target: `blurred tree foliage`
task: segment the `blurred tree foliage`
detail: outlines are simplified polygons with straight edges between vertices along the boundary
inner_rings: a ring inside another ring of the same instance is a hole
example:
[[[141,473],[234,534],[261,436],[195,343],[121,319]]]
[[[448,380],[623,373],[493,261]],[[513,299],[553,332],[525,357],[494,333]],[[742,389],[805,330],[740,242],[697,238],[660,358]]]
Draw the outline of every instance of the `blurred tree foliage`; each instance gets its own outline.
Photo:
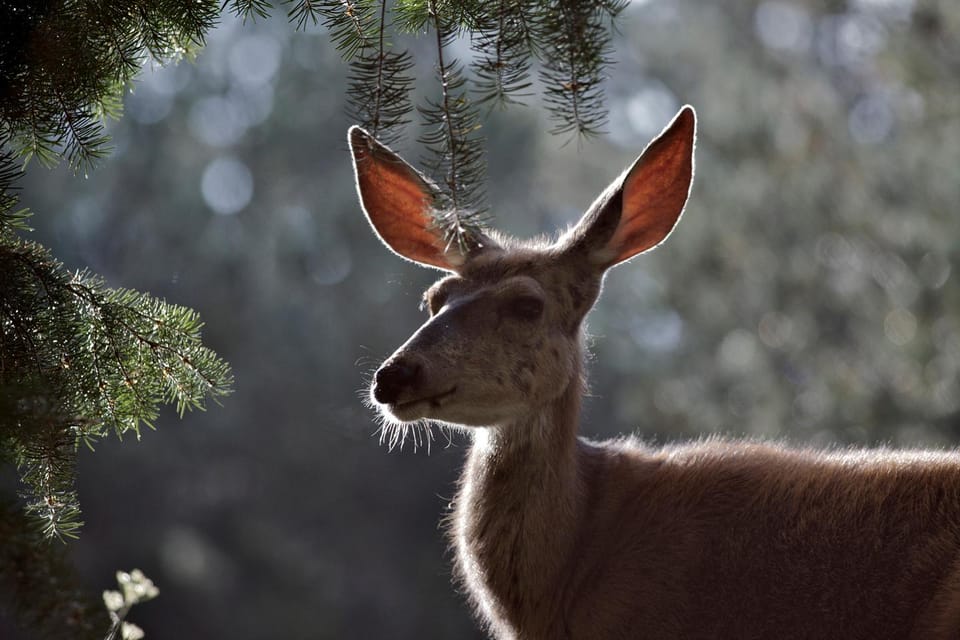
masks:
[[[652,307],[595,319],[601,335],[609,336],[597,348],[615,365],[598,375],[598,388],[612,388],[619,417],[664,437],[718,431],[819,443],[888,443],[903,446],[956,444],[960,431],[960,295],[955,280],[960,259],[960,87],[950,79],[960,72],[959,7],[949,2],[859,1],[806,4],[774,1],[741,4],[724,16],[718,8],[701,5],[695,18],[688,6],[639,12],[636,32],[627,38],[645,70],[633,89],[652,106],[677,93],[701,108],[697,185],[676,239],[652,257],[657,276],[644,284],[611,278],[613,295],[641,291]],[[614,121],[647,120],[647,111],[629,100]],[[687,38],[704,40],[679,49],[670,32],[657,24],[682,25]],[[674,78],[668,88],[657,79]]]

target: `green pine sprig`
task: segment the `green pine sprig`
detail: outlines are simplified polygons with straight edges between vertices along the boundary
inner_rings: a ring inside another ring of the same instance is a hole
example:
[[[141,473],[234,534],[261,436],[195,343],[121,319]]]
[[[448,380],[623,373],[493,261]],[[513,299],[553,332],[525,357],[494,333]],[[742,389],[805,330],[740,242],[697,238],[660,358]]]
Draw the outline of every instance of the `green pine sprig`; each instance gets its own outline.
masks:
[[[463,251],[470,249],[485,226],[484,183],[486,168],[484,162],[484,141],[480,134],[481,122],[476,106],[469,98],[466,79],[458,61],[449,59],[444,52],[459,35],[457,22],[445,20],[432,0],[428,3],[431,14],[436,46],[436,72],[440,88],[440,98],[436,100],[427,99],[418,109],[426,129],[418,140],[429,150],[427,164],[434,175],[440,176],[441,204],[437,211],[438,224],[444,231],[449,243],[457,243]]]
[[[191,55],[203,44],[204,34],[214,25],[220,11],[216,0],[196,0],[192,2],[136,0],[129,2],[41,2],[0,4],[0,128],[9,134],[6,143],[23,159],[37,158],[43,165],[53,165],[65,157],[74,171],[86,171],[110,150],[103,128],[103,118],[119,115],[123,94],[148,57],[163,61]]]
[[[0,433],[14,443],[15,458],[26,490],[27,511],[36,518],[45,537],[73,537],[79,528],[79,510],[73,485],[73,461],[78,444],[90,445],[113,431],[119,438],[131,431],[139,436],[141,425],[152,427],[161,404],[174,404],[180,414],[229,393],[232,382],[229,366],[201,343],[201,321],[194,311],[131,290],[106,288],[100,279],[85,273],[69,273],[40,246],[8,234],[0,239],[0,271],[6,275],[0,284]]]
[[[323,17],[323,26],[327,28],[332,42],[344,60],[350,61],[361,51],[373,45],[375,25],[375,16],[373,4],[370,0],[342,0],[322,3],[318,11]]]
[[[245,21],[249,19],[254,20],[258,18],[268,18],[273,4],[270,0],[230,0],[229,5],[232,13]],[[228,3],[224,2],[224,9]]]
[[[613,20],[628,3],[623,0],[584,2],[577,0],[555,0],[544,4],[544,10],[537,15],[537,38],[543,47],[541,77],[544,84],[544,100],[556,124],[550,132],[556,134],[574,134],[583,137],[601,134],[607,119],[602,84],[606,69],[610,64],[611,36],[606,23]]]
[[[404,125],[409,124],[412,107],[410,96],[414,83],[411,71],[414,65],[408,51],[392,51],[387,38],[387,0],[379,0],[379,14],[375,23],[375,36],[351,62],[347,93],[348,101],[348,111],[352,117],[381,141],[390,144],[398,139]]]
[[[5,133],[0,130],[0,235],[31,231],[26,222],[31,213],[25,208],[17,209],[19,202],[19,188],[17,183],[23,174],[22,166],[6,141],[9,137],[9,133]]]
[[[528,98],[531,94],[529,90],[532,86],[531,71],[532,59],[536,46],[527,4],[520,0],[499,0],[477,24],[472,45],[477,56],[471,67],[475,76],[475,90],[479,96],[478,102],[501,108],[522,102],[517,98]]]

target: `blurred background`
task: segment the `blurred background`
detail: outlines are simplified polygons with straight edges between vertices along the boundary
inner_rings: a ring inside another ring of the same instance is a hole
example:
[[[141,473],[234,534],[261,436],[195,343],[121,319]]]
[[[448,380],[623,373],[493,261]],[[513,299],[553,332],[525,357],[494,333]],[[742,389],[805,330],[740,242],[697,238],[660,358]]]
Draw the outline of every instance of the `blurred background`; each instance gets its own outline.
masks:
[[[160,595],[130,616],[152,638],[481,638],[463,598],[451,584],[450,557],[441,527],[468,441],[439,439],[430,450],[379,446],[374,417],[360,402],[370,372],[420,324],[419,295],[437,274],[399,260],[374,239],[355,199],[343,116],[346,68],[322,29],[297,34],[282,15],[246,24],[226,16],[196,61],[145,73],[127,100],[124,118],[110,126],[116,150],[88,179],[31,165],[23,192],[38,239],[70,267],[100,272],[111,286],[135,288],[198,310],[206,323],[205,339],[235,369],[235,394],[179,422],[171,410],[138,442],[105,441],[80,457],[79,486],[86,525],[72,552],[92,592],[114,587],[114,570],[139,567],[160,586]],[[551,126],[537,103],[492,115],[488,123],[489,202],[498,227],[525,237],[570,224],[686,102],[696,106],[700,118],[696,180],[685,215],[667,245],[610,273],[601,302],[589,318],[591,391],[581,431],[596,439],[633,432],[655,444],[717,433],[825,446],[854,444],[953,447],[960,441],[960,191],[960,4],[947,0],[848,0],[737,2],[635,0],[622,15],[608,87],[609,136],[577,144],[545,133]],[[413,43],[422,94],[434,91],[429,43]],[[416,126],[397,150],[417,163]]]

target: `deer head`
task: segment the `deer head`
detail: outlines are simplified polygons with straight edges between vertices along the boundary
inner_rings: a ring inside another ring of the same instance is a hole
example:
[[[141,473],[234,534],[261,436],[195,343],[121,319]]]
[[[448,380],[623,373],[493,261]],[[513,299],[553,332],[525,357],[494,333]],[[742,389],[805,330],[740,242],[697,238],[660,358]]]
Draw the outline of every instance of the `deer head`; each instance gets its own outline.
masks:
[[[491,231],[472,237],[466,244],[448,242],[436,222],[437,188],[400,157],[357,126],[348,131],[359,196],[368,219],[378,236],[395,254],[424,266],[439,269],[448,273],[425,292],[424,303],[431,316],[375,373],[370,398],[388,421],[407,423],[425,419],[454,425],[506,427],[541,413],[570,389],[581,395],[582,321],[598,297],[606,270],[658,245],[671,233],[684,208],[692,181],[696,122],[694,110],[687,105],[646,149],[592,204],[580,221],[552,242],[522,242]]]

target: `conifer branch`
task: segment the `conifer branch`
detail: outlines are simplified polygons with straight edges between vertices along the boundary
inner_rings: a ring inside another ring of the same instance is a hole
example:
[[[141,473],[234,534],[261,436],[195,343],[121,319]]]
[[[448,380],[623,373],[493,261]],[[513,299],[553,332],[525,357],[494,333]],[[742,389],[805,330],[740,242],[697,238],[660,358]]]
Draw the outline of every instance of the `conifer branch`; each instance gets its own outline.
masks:
[[[86,169],[106,152],[107,138],[103,133],[103,117],[119,114],[123,92],[148,56],[161,61],[188,54],[203,42],[203,35],[214,24],[219,12],[216,0],[196,0],[191,2],[125,3],[104,0],[100,2],[7,3],[0,5],[0,126],[9,134],[7,143],[17,154],[27,159],[35,157],[46,165],[53,165],[61,158],[67,158],[74,170]]]
[[[26,501],[25,512],[35,520],[43,537],[48,539],[56,538],[63,542],[67,539],[76,539],[82,525],[78,497],[74,484],[76,456],[76,440],[71,431],[75,421],[54,412],[49,412],[40,426],[29,438],[19,438],[18,459],[22,481],[30,489],[20,494]]]
[[[463,184],[459,183],[458,164],[459,157],[455,150],[457,139],[457,133],[454,128],[454,115],[452,109],[451,91],[460,87],[459,78],[455,75],[456,69],[453,62],[448,69],[444,59],[445,38],[442,25],[434,2],[430,2],[430,10],[433,17],[436,39],[437,70],[441,86],[441,121],[443,128],[442,134],[446,147],[445,153],[449,167],[445,182],[448,189],[447,193],[455,216],[461,207],[460,192]]]
[[[387,0],[380,0],[379,16],[376,20],[376,34],[351,63],[347,93],[349,114],[376,137],[388,144],[396,141],[403,126],[408,123],[412,107],[409,96],[413,88],[413,77],[409,74],[414,64],[407,51],[391,51],[386,37],[387,27]]]
[[[386,40],[385,36],[386,28],[387,0],[380,0],[380,14],[378,28],[376,78],[376,89],[374,93],[373,117],[371,122],[373,134],[376,138],[380,131],[383,117],[383,109],[385,102],[385,86],[387,62]],[[406,59],[406,65],[401,72],[406,71],[413,63]],[[408,102],[402,106],[405,111],[410,107]],[[391,70],[396,74],[398,70],[395,68]],[[402,89],[408,89],[405,83]]]
[[[350,61],[361,51],[372,45],[373,41],[371,34],[374,20],[370,0],[329,0],[324,2],[313,3],[308,7],[301,2],[290,15],[292,20],[296,15],[299,22],[308,10],[315,21],[317,16],[323,17],[323,25],[328,31],[332,41],[344,60]]]
[[[9,134],[4,132],[0,131],[0,236],[30,230],[26,222],[31,213],[26,209],[16,210],[19,200],[17,181],[22,177],[23,173],[22,167],[9,146]]]
[[[485,168],[483,161],[483,139],[476,134],[480,128],[480,119],[467,94],[465,79],[456,60],[445,59],[444,51],[451,40],[457,37],[456,25],[445,24],[433,0],[428,0],[428,6],[436,39],[436,68],[441,90],[440,101],[426,100],[425,105],[420,108],[427,130],[419,139],[430,151],[433,157],[428,161],[435,174],[442,176],[444,206],[439,207],[438,224],[444,231],[449,243],[457,243],[464,252],[473,246],[484,225],[485,209],[482,205]]]
[[[381,123],[381,110],[384,100],[384,81],[385,77],[384,70],[386,39],[385,40],[386,24],[386,16],[387,4],[386,0],[380,0],[380,14],[378,27],[377,54],[377,66],[376,87],[373,113],[372,132],[375,138],[378,135]]]
[[[180,413],[228,393],[232,381],[228,365],[201,344],[200,320],[192,310],[168,304],[135,291],[105,288],[101,280],[82,273],[69,274],[38,245],[7,236],[0,243],[0,271],[7,276],[0,284],[0,433],[12,441],[25,487],[28,512],[38,520],[45,537],[71,537],[79,528],[79,510],[72,485],[74,453],[79,442],[92,443],[112,430],[121,438],[128,430],[138,434],[141,423],[151,427],[161,403],[173,403]]]
[[[622,0],[603,1],[595,3],[572,0],[554,0],[541,15],[537,26],[538,38],[544,49],[544,60],[541,77],[545,85],[545,101],[552,117],[558,123],[550,132],[555,134],[574,133],[581,137],[601,134],[607,118],[601,85],[606,68],[610,63],[610,35],[604,23],[604,15],[612,21],[627,4]]]
[[[473,64],[480,103],[488,102],[493,106],[503,108],[510,104],[519,102],[514,96],[527,97],[529,93],[521,93],[531,87],[530,72],[533,38],[524,12],[525,8],[520,0],[498,0],[494,14],[478,24],[473,45],[477,58]]]
[[[62,110],[59,129],[64,133],[57,144],[63,148],[69,164],[74,170],[86,170],[92,167],[93,163],[109,153],[109,137],[104,134],[99,120],[84,109],[74,109],[67,105],[64,99],[60,98],[60,103]]]
[[[232,0],[230,3],[233,13],[245,21],[248,19],[252,20],[269,17],[269,13],[272,3],[268,0]]]

